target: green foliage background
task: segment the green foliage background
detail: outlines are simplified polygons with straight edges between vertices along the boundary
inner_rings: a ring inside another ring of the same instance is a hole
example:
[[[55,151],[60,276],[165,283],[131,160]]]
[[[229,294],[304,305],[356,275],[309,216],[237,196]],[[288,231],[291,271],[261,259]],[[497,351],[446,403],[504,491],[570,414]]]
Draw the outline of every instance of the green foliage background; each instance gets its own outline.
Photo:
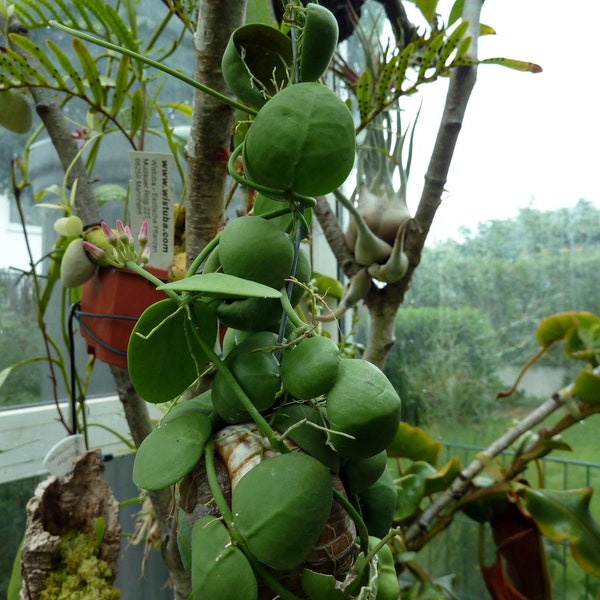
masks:
[[[11,271],[0,271],[0,371],[24,359],[43,355],[42,339],[38,328],[31,279]],[[13,371],[0,389],[0,408],[37,402],[40,398],[40,382],[42,363],[35,362]]]
[[[597,274],[600,263],[600,210],[589,201],[581,200],[573,207],[550,211],[522,208],[516,217],[482,224],[476,233],[464,229],[462,242],[451,240],[426,248],[405,301],[396,318],[396,343],[386,363],[386,373],[399,391],[404,403],[404,418],[412,423],[452,420],[465,423],[477,421],[486,414],[501,386],[496,374],[501,367],[510,366],[521,367],[538,349],[534,335],[540,319],[554,313],[569,310],[600,312],[600,286]],[[575,369],[557,347],[543,357],[539,364]]]

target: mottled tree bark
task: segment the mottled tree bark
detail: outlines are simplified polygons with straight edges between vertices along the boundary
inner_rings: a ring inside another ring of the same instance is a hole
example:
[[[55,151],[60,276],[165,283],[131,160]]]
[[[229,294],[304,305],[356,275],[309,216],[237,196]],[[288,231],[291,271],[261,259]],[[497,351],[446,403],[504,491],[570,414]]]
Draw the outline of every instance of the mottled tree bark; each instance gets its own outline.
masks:
[[[225,223],[224,209],[227,169],[234,114],[235,109],[214,98],[194,89],[194,100],[191,133],[187,148],[188,160],[186,229],[186,250],[188,265]],[[198,23],[194,38],[195,50],[195,77],[197,81],[223,94],[228,93],[221,71],[221,59],[232,31],[243,23],[245,12],[245,1],[225,0],[200,0],[199,7]]]

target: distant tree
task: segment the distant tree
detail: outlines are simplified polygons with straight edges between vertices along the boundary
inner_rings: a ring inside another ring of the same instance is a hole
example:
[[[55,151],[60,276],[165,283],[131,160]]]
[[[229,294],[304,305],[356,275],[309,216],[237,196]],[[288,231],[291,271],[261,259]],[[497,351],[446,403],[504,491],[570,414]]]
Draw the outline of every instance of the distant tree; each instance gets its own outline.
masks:
[[[481,225],[476,234],[465,232],[464,242],[447,241],[426,249],[424,259],[407,295],[407,302],[413,307],[469,307],[484,311],[489,317],[494,329],[497,347],[502,350],[501,358],[505,364],[522,364],[535,350],[535,343],[530,334],[541,318],[554,312],[577,309],[598,312],[600,306],[596,274],[600,260],[598,238],[600,234],[600,210],[588,201],[580,200],[575,207],[548,211],[522,208],[516,218],[494,221]],[[554,364],[562,364],[561,353],[551,353],[545,360]]]

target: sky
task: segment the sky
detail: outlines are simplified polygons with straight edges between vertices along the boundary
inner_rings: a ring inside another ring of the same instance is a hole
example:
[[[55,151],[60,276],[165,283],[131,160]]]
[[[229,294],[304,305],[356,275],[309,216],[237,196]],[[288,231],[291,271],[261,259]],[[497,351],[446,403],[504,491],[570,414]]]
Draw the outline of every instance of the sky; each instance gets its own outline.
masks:
[[[600,20],[600,3],[595,0],[574,0],[565,11],[565,3],[554,0],[487,0],[483,6],[481,21],[495,29],[496,35],[479,38],[479,58],[500,56],[534,62],[544,69],[540,74],[523,73],[495,65],[479,66],[477,82],[469,103],[446,186],[446,192],[430,233],[430,241],[452,237],[458,239],[461,226],[476,231],[478,223],[515,216],[519,208],[526,207],[548,210],[575,205],[581,197],[600,205],[600,186],[597,171],[600,167],[598,144],[600,137],[599,89],[595,67],[598,50],[593,28]],[[426,87],[421,115],[417,128],[415,155],[409,185],[409,205],[413,211],[419,198],[447,87],[445,80]]]

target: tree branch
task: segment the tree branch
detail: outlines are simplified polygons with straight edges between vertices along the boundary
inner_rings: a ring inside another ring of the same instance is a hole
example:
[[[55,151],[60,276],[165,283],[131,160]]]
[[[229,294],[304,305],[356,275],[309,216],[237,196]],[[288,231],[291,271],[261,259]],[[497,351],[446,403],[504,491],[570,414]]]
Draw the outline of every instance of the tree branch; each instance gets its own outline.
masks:
[[[451,162],[470,96],[476,82],[477,66],[457,67],[452,71],[441,122],[425,177],[425,181],[418,207],[414,217],[407,225],[404,248],[409,261],[408,271],[403,279],[382,289],[374,288],[364,300],[369,311],[370,319],[369,337],[364,358],[382,367],[388,354],[394,343],[394,321],[396,313],[403,300],[415,270],[419,263],[425,242],[437,210],[440,205]],[[479,33],[479,19],[483,0],[465,0],[463,18],[469,22],[469,29],[466,35],[470,35],[472,39],[468,54],[469,58],[477,59],[477,41]]]
[[[497,456],[521,436],[565,404],[565,396],[571,392],[566,390],[561,393],[557,393],[547,400],[525,418],[495,441],[482,452],[458,475],[450,487],[424,510],[417,520],[407,530],[404,538],[407,545],[414,541],[427,530],[430,523],[440,517],[441,513],[463,496],[468,490],[473,480],[484,468],[486,463]]]

